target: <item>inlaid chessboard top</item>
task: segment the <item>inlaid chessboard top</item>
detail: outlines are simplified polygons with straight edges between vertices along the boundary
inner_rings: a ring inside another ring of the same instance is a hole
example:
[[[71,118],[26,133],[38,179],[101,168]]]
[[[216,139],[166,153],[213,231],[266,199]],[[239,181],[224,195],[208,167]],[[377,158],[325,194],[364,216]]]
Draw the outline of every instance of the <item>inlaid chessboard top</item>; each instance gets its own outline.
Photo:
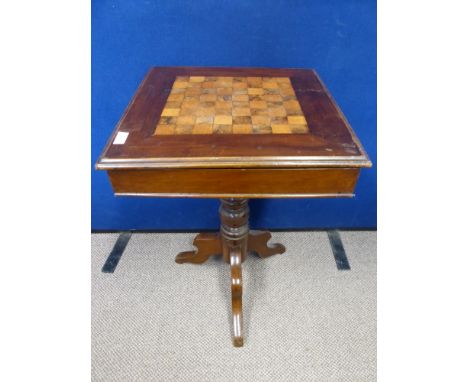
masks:
[[[196,168],[264,168],[367,167],[371,164],[361,144],[338,106],[315,71],[310,69],[300,69],[215,67],[155,67],[150,69],[139,86],[117,125],[96,165],[100,169]]]
[[[217,76],[177,76],[175,80],[154,132],[155,135],[204,134],[304,134],[309,132],[307,123],[289,77],[261,77],[257,76],[247,77]]]

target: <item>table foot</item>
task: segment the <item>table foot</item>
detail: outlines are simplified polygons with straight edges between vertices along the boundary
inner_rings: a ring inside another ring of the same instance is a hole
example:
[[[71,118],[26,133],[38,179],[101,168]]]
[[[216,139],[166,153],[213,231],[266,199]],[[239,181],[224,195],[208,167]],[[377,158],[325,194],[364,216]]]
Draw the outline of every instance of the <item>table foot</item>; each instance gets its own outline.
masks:
[[[269,247],[268,242],[271,238],[271,233],[267,231],[258,231],[250,230],[248,238],[248,251],[255,252],[260,256],[258,257],[265,258],[277,254],[283,254],[286,250],[283,244],[275,243],[270,246]]]
[[[188,251],[179,253],[176,257],[175,261],[180,264],[185,263],[189,263],[200,264],[207,261],[210,256],[222,255],[222,249],[221,238],[218,233],[200,233],[194,238],[193,245],[198,249],[195,251]]]

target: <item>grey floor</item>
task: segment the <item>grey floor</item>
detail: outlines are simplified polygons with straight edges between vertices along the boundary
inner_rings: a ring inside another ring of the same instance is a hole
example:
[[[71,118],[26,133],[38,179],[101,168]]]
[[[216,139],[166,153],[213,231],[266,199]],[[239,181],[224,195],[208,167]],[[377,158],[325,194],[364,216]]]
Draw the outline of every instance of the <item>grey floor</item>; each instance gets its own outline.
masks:
[[[348,232],[340,232],[351,267],[351,271],[337,271],[326,232],[273,233],[273,241],[282,242],[288,250],[285,254],[262,260],[251,254],[243,265],[244,291],[244,348],[233,348],[231,342],[229,266],[214,258],[201,265],[174,263],[174,256],[180,251],[190,249],[194,234],[133,234],[114,274],[103,274],[101,269],[119,234],[92,234],[92,375],[93,381],[292,381],[340,381],[359,382],[376,380],[376,232]]]

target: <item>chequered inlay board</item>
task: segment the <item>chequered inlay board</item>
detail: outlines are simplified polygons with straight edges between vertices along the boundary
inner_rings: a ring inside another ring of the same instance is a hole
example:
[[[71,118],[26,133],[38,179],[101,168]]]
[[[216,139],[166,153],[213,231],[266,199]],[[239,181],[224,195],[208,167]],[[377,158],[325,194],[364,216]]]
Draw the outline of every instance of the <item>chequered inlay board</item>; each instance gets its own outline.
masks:
[[[307,123],[290,81],[289,77],[249,77],[177,76],[155,130],[154,135],[199,134],[301,134],[309,132]]]

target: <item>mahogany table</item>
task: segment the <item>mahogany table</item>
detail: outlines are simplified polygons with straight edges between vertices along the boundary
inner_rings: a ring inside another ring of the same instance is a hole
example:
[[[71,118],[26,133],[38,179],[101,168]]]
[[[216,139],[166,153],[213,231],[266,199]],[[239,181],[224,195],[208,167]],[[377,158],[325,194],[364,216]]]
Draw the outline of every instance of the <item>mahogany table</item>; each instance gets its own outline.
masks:
[[[150,70],[141,84],[118,124],[96,165],[96,169],[107,170],[115,195],[154,197],[188,197],[221,198],[220,216],[221,228],[219,233],[201,233],[194,238],[195,251],[183,252],[176,256],[176,263],[204,263],[210,256],[221,255],[231,268],[233,342],[235,346],[243,346],[242,323],[242,277],[241,264],[248,252],[254,252],[263,258],[286,251],[282,244],[266,245],[271,236],[269,232],[249,231],[248,218],[248,198],[352,197],[361,168],[372,166],[357,137],[315,71],[298,69],[164,67],[157,67]]]

